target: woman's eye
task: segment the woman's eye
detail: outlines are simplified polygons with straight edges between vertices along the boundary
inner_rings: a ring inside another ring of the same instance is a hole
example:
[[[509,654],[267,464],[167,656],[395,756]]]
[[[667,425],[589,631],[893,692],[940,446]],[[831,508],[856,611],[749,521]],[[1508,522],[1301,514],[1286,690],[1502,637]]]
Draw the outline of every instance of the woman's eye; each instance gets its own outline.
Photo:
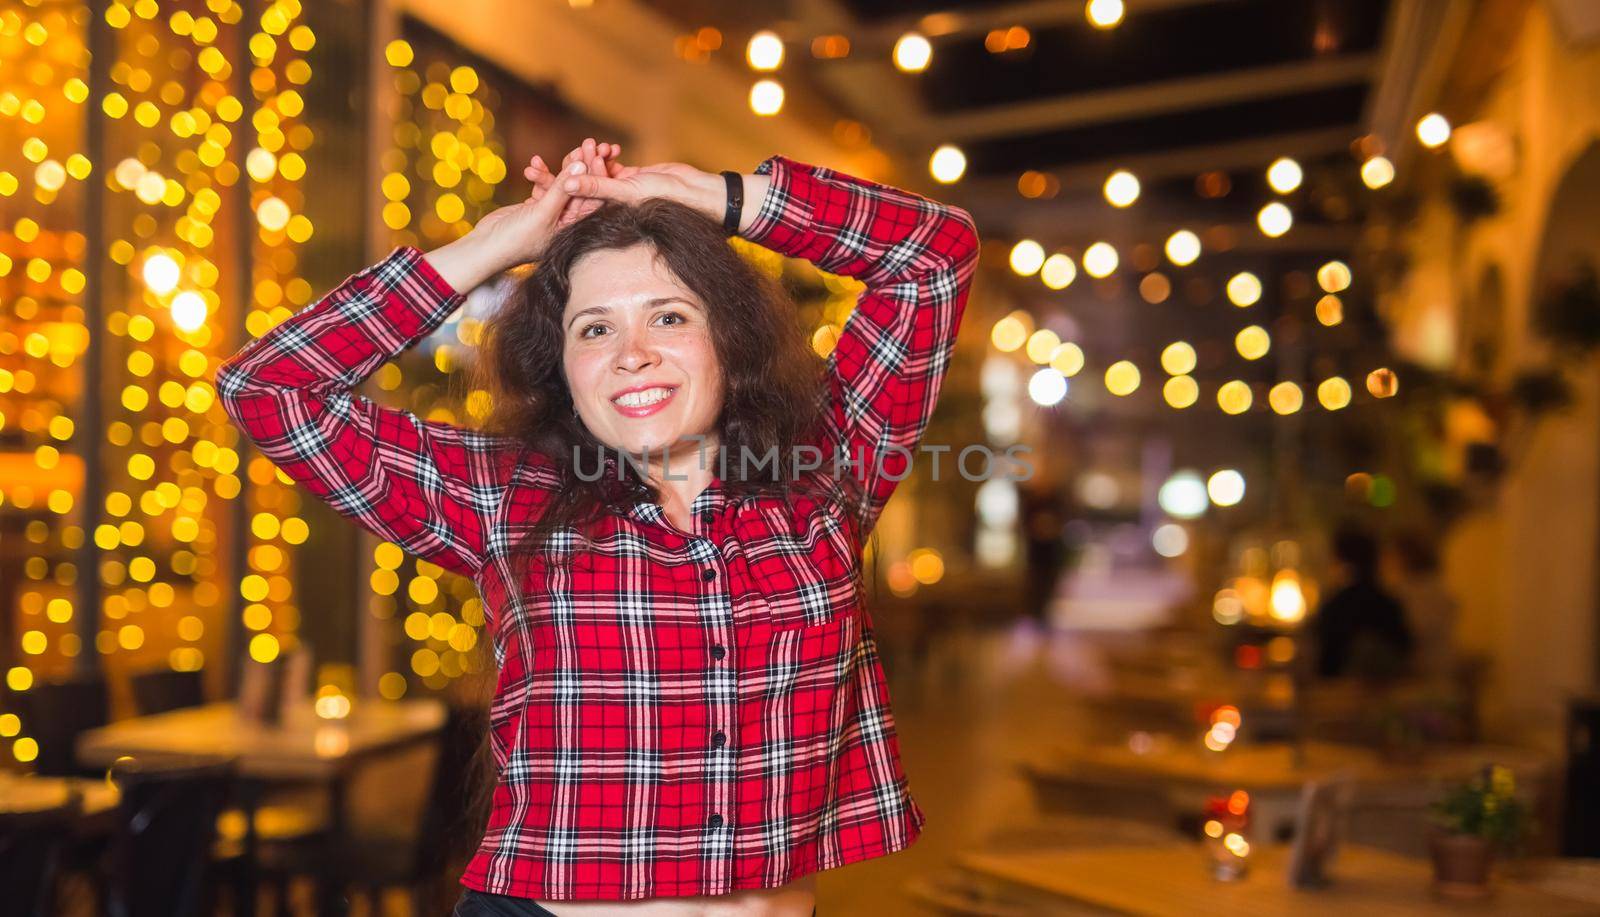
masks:
[[[662,319],[671,318],[676,319],[678,324],[686,320],[681,313],[673,312],[662,314]]]
[[[580,337],[592,337],[589,333],[591,330],[598,329],[604,329],[605,326],[598,324],[594,324],[584,327],[580,333]]]

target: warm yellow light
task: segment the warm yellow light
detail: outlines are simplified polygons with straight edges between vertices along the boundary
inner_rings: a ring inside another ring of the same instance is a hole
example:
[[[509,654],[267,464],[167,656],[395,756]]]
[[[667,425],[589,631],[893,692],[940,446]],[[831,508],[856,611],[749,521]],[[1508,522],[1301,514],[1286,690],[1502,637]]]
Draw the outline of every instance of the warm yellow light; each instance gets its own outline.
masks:
[[[964,174],[967,164],[966,156],[957,146],[946,144],[937,148],[930,157],[929,166],[931,175],[939,182],[948,184],[958,181]]]
[[[1232,415],[1240,414],[1248,410],[1252,403],[1252,393],[1248,384],[1240,380],[1230,380],[1222,385],[1218,391],[1217,398],[1219,406],[1225,413]]]
[[[1189,375],[1177,375],[1168,379],[1163,387],[1163,398],[1171,407],[1180,409],[1189,407],[1197,402],[1199,391],[1197,382]]]
[[[251,178],[259,182],[265,182],[272,178],[277,168],[277,157],[273,152],[261,147],[255,147],[246,156],[246,170]]]
[[[1095,242],[1086,249],[1082,259],[1085,272],[1096,278],[1104,278],[1113,273],[1117,268],[1119,259],[1116,249],[1107,242]]]
[[[135,196],[142,202],[148,205],[153,205],[162,201],[167,193],[167,180],[157,171],[146,171],[140,175],[134,187]]]
[[[181,270],[177,262],[169,254],[158,252],[145,260],[142,270],[143,279],[147,288],[158,295],[165,295],[173,290],[179,281]]]
[[[173,298],[170,309],[174,323],[185,332],[193,333],[204,326],[208,313],[208,308],[205,300],[200,294],[193,291],[183,291]]]
[[[1226,284],[1226,293],[1230,301],[1235,305],[1242,308],[1252,305],[1259,300],[1262,292],[1262,286],[1258,277],[1251,272],[1241,272],[1232,276]]]
[[[913,73],[925,70],[931,61],[932,47],[926,38],[917,32],[906,32],[896,42],[893,49],[893,60],[896,67],[904,72]]]
[[[1292,213],[1288,207],[1280,202],[1272,202],[1262,207],[1257,216],[1258,225],[1263,234],[1274,238],[1282,236],[1292,227],[1293,221]]]
[[[41,188],[48,191],[58,191],[63,185],[66,178],[66,169],[59,161],[52,159],[46,159],[35,168],[35,182]]]
[[[1322,265],[1318,270],[1317,277],[1319,284],[1323,290],[1329,293],[1338,293],[1348,288],[1352,281],[1352,275],[1349,267],[1341,261],[1335,260]]]
[[[1058,336],[1052,329],[1040,329],[1030,335],[1025,348],[1025,352],[1029,359],[1038,364],[1048,363],[1055,353],[1061,342]]]
[[[1066,288],[1074,281],[1077,274],[1077,266],[1071,257],[1063,253],[1058,252],[1050,255],[1044,262],[1040,270],[1041,281],[1050,289],[1057,290]]]
[[[1009,263],[1013,271],[1022,276],[1030,276],[1039,271],[1045,261],[1045,253],[1041,244],[1032,239],[1024,239],[1015,243],[1010,253]]]
[[[1024,322],[1015,312],[996,321],[991,332],[991,343],[1001,352],[1014,352],[1022,347],[1030,335],[1030,325]]]
[[[414,58],[414,51],[408,42],[403,39],[395,39],[388,43],[385,50],[385,56],[388,63],[395,67],[404,67],[410,65]]]
[[[1169,344],[1162,352],[1160,360],[1164,371],[1172,375],[1180,375],[1187,374],[1193,371],[1197,363],[1197,357],[1194,348],[1186,342],[1180,341]]]
[[[1303,392],[1295,382],[1285,381],[1276,384],[1269,391],[1269,405],[1277,414],[1286,415],[1299,411],[1303,405]]]
[[[256,216],[261,226],[270,231],[277,231],[283,229],[287,224],[290,217],[290,211],[286,202],[275,196],[270,196],[262,200],[256,209]]]
[[[1366,380],[1367,390],[1374,396],[1380,398],[1392,397],[1397,393],[1398,385],[1397,377],[1393,370],[1386,368],[1378,368],[1369,373]]]
[[[1348,382],[1342,378],[1335,376],[1325,380],[1319,385],[1317,393],[1319,402],[1326,410],[1336,410],[1341,409],[1348,405],[1351,399],[1351,388]]]
[[[1287,194],[1299,187],[1303,179],[1303,171],[1299,164],[1293,159],[1286,157],[1280,157],[1270,164],[1267,171],[1267,178],[1269,185],[1275,191],[1281,194]]]
[[[1123,0],[1088,0],[1085,7],[1085,14],[1088,21],[1097,28],[1108,29],[1117,26],[1124,16],[1125,10]]]
[[[1265,329],[1257,325],[1250,325],[1238,332],[1235,339],[1236,349],[1241,356],[1248,360],[1256,360],[1266,355],[1270,348],[1270,336]]]
[[[1215,505],[1222,507],[1230,507],[1238,504],[1242,499],[1245,492],[1245,479],[1241,473],[1233,469],[1223,469],[1214,473],[1208,478],[1206,486],[1208,496]]]
[[[1181,266],[1186,266],[1194,262],[1199,256],[1201,252],[1201,244],[1197,235],[1191,231],[1184,229],[1173,233],[1166,241],[1165,250],[1168,258],[1175,264]]]
[[[471,66],[461,65],[453,69],[450,74],[449,79],[452,90],[457,93],[470,94],[476,91],[479,86],[479,77],[477,73]]]
[[[1034,372],[1029,378],[1027,388],[1030,399],[1042,407],[1053,407],[1065,398],[1069,386],[1066,378],[1053,368],[1045,367]]]
[[[929,548],[921,548],[911,551],[907,558],[910,563],[913,576],[921,583],[925,585],[931,585],[941,580],[944,574],[945,567],[942,557],[936,550]]]
[[[1392,182],[1395,176],[1395,170],[1391,161],[1382,156],[1372,156],[1361,165],[1361,179],[1370,189],[1377,189],[1385,186]]]
[[[259,633],[252,637],[249,646],[249,653],[252,659],[258,662],[265,663],[273,661],[279,654],[280,649],[279,642],[275,636],[265,633]]]
[[[769,30],[762,30],[754,34],[748,42],[746,52],[747,61],[752,69],[759,71],[770,71],[778,69],[784,57],[784,46],[782,40],[776,33]]]
[[[1297,574],[1290,570],[1281,570],[1274,576],[1271,587],[1269,604],[1271,616],[1280,622],[1293,623],[1302,620],[1306,612],[1306,603]]]
[[[756,115],[767,116],[775,115],[781,110],[784,100],[784,89],[776,80],[764,79],[755,83],[750,92],[749,103],[752,110]]]
[[[1449,121],[1440,113],[1430,113],[1419,120],[1416,126],[1416,134],[1420,142],[1429,149],[1440,147],[1450,139],[1452,131]]]
[[[1113,395],[1126,396],[1136,391],[1140,383],[1140,374],[1138,369],[1131,361],[1121,360],[1108,367],[1105,374],[1105,383],[1107,388]]]
[[[1315,308],[1316,316],[1320,323],[1326,326],[1335,326],[1341,323],[1343,319],[1342,302],[1338,296],[1331,294],[1327,294],[1320,298]]]
[[[1082,370],[1085,362],[1085,358],[1082,350],[1077,344],[1070,342],[1062,342],[1051,356],[1049,363],[1051,367],[1064,376],[1070,378]]]
[[[1129,206],[1135,202],[1140,195],[1141,187],[1140,183],[1134,174],[1126,170],[1117,170],[1108,177],[1103,189],[1106,200],[1114,206],[1121,208]]]
[[[823,323],[813,333],[811,339],[811,345],[814,352],[820,357],[826,359],[836,346],[841,328],[831,323]]]

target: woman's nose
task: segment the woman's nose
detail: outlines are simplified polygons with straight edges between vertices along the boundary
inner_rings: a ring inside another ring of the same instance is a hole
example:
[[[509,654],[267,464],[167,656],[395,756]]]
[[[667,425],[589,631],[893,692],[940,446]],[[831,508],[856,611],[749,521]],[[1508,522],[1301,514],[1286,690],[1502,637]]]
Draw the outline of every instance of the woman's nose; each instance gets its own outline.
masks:
[[[643,336],[629,333],[620,343],[620,347],[617,356],[617,368],[633,372],[652,364],[656,358],[655,353]]]

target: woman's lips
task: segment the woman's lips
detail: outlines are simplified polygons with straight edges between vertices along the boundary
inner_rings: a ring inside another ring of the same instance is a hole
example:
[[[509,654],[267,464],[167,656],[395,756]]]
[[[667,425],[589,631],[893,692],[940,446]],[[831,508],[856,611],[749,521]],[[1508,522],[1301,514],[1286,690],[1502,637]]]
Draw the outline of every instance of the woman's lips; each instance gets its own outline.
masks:
[[[653,403],[637,406],[631,406],[612,401],[613,406],[619,413],[631,418],[640,418],[649,416],[664,408],[675,396],[677,391],[677,387],[670,387],[665,397]]]

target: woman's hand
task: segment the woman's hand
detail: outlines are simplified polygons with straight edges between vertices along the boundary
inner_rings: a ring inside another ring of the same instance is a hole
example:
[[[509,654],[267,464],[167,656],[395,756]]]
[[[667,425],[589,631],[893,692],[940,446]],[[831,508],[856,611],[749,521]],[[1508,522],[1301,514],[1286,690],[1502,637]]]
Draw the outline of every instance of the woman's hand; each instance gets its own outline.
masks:
[[[617,178],[637,170],[632,167],[624,167],[617,158],[621,152],[620,144],[597,142],[592,138],[588,138],[565,156],[558,172],[567,170],[574,161],[584,161],[587,173]],[[523,172],[533,185],[529,200],[538,200],[548,191],[556,177],[539,155],[535,155]],[[563,227],[589,214],[599,207],[603,201],[597,199],[575,198],[568,202],[558,221],[558,228]]]
[[[561,227],[561,219],[573,196],[559,185],[546,192],[531,196],[528,200],[496,209],[480,219],[466,235],[427,254],[425,258],[455,291],[464,294],[499,273],[526,262],[539,260],[550,240]],[[574,178],[585,170],[586,163],[581,158],[568,163],[564,175]]]
[[[591,168],[578,176],[553,174],[542,162],[532,162],[525,174],[534,182],[534,194],[545,194],[558,185],[584,203],[573,206],[574,219],[582,219],[608,199],[634,204],[649,197],[663,197],[693,208],[720,223],[728,202],[728,187],[722,177],[679,162],[671,162],[642,166],[623,165],[618,155],[622,148],[616,144],[598,144],[601,150],[610,149],[610,155],[603,157],[604,168]],[[750,229],[771,181],[765,174],[745,174],[744,179],[744,209],[739,220],[739,230]]]

